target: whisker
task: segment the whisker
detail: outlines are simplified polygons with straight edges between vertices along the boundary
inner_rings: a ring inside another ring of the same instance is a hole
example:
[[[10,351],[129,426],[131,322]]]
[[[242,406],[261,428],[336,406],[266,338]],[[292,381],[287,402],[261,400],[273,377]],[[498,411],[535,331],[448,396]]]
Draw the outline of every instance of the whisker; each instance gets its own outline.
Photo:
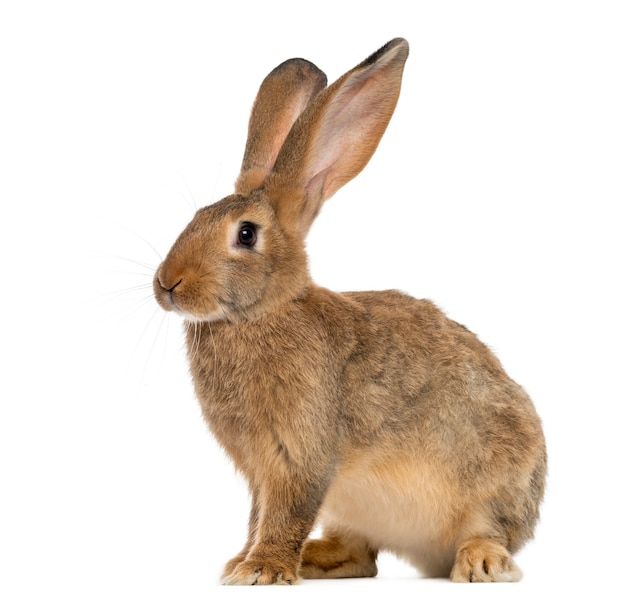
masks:
[[[190,365],[193,360],[193,345],[195,337],[191,331],[193,322],[186,320],[184,321],[185,337],[185,347],[187,354],[187,358]]]
[[[125,307],[118,309],[110,313],[110,318],[116,318],[119,320],[127,320],[138,315],[145,316],[144,310],[148,305],[152,305],[152,296],[146,296],[145,298],[137,300]],[[158,312],[161,308],[154,308],[154,312]]]
[[[151,282],[149,283],[144,283],[97,293],[87,300],[90,303],[96,303],[100,305],[117,304],[129,304],[153,299],[153,287]]]
[[[159,308],[155,308],[139,335],[135,344],[130,354],[127,368],[124,376],[127,378],[133,364],[137,355],[138,351],[145,339],[146,334],[158,315],[160,310]],[[142,382],[146,372],[147,360],[142,373]],[[164,318],[163,316],[161,320],[161,325]]]
[[[193,322],[193,331],[188,351],[190,363],[195,362],[198,351],[199,344],[198,340],[197,323]]]
[[[97,298],[107,298],[110,300],[114,300],[131,293],[146,291],[152,291],[152,283],[147,283],[143,284],[121,289],[102,294]]]
[[[192,341],[193,349],[192,347],[193,354],[192,358],[196,361],[200,354],[201,328],[200,323],[194,322],[194,335]]]
[[[151,286],[154,274],[153,272],[145,272],[123,271],[116,271],[111,270],[107,271],[103,271],[107,274],[112,274],[130,276],[136,276],[149,279],[149,283],[145,284],[146,288],[147,287]]]
[[[214,336],[211,324],[210,322],[207,323],[209,332],[211,338],[213,355],[213,365],[214,369],[213,371],[214,379],[216,379],[218,370],[217,367],[217,353]]]
[[[112,222],[116,227],[126,231],[134,236],[144,243],[156,256],[160,264],[163,260],[163,257],[155,247],[144,237],[132,229],[122,224],[116,222]],[[127,261],[133,261],[132,259]]]
[[[211,198],[215,200],[217,187],[221,177],[223,169],[223,162],[219,161],[218,164],[217,174],[215,180],[214,179],[213,189],[211,193]]]
[[[142,372],[142,383],[147,382],[146,376],[151,358],[153,358],[153,353],[156,348],[156,344],[162,331],[164,322],[166,326],[165,341],[167,345],[169,330],[169,315],[163,311],[160,322],[155,335],[152,341],[152,345],[150,346],[148,356],[144,364],[144,368]],[[161,358],[157,368],[156,375],[160,374],[165,361],[166,351],[166,344],[162,348]]]
[[[188,193],[191,200],[191,204],[188,198],[179,191],[178,193],[185,201],[187,205],[191,210],[195,214],[197,210],[197,204],[194,197],[193,193],[187,181],[180,170],[174,168],[174,170],[182,181],[186,188]]]
[[[157,265],[150,263],[142,261],[137,260],[130,258],[107,252],[103,252],[98,255],[105,258],[113,259],[134,264],[149,271],[152,273],[157,269]]]

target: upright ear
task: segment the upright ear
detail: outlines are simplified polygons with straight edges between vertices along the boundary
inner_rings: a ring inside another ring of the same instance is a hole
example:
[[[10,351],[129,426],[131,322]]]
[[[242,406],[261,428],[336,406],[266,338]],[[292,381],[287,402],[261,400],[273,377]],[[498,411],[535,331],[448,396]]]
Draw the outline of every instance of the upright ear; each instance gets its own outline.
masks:
[[[235,193],[246,194],[260,186],[273,167],[278,154],[294,122],[316,94],[326,86],[326,75],[313,64],[303,59],[290,59],[277,67],[265,78],[260,88],[253,106],[249,123],[248,136],[240,174],[235,185]]]
[[[373,154],[390,120],[398,99],[404,65],[410,48],[406,40],[397,38],[387,44],[315,97],[293,126],[279,154],[272,172],[267,179],[265,189],[276,205],[279,217],[284,226],[294,233],[305,235],[324,201],[363,169]]]

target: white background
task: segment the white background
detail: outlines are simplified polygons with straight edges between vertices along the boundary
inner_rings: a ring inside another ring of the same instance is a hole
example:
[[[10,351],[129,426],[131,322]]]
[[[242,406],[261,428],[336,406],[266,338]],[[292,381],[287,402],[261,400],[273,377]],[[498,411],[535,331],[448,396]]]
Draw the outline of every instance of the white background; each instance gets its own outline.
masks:
[[[365,593],[408,600],[514,600],[580,594],[613,601],[623,596],[624,496],[624,290],[626,167],[626,22],[621,2],[338,2],[131,2],[3,2],[0,11],[0,338],[3,354],[0,399],[0,593],[1,601],[208,601],[361,596]],[[364,172],[329,201],[309,236],[312,274],[319,283],[337,290],[396,287],[437,302],[454,318],[466,324],[498,353],[509,372],[529,390],[544,421],[550,456],[549,486],[536,539],[516,557],[526,577],[517,585],[457,586],[444,581],[419,580],[411,568],[382,555],[378,580],[308,582],[294,589],[230,589],[217,585],[223,563],[244,544],[248,505],[246,488],[204,427],[186,369],[180,320],[160,312],[150,294],[151,273],[195,209],[229,193],[240,163],[250,106],[262,77],[284,59],[300,55],[318,64],[332,81],[394,36],[405,36],[411,44],[400,103],[377,153]]]

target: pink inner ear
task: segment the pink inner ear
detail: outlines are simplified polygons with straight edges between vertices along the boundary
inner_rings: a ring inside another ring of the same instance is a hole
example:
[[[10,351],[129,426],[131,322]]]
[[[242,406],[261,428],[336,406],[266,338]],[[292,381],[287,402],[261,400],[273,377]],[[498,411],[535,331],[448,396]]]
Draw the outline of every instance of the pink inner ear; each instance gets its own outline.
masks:
[[[280,214],[288,226],[302,233],[307,231],[318,212],[322,203],[361,171],[373,154],[394,111],[399,94],[404,63],[408,54],[408,46],[404,43],[396,43],[384,48],[341,78],[320,94],[294,124],[280,152],[272,174],[267,182],[269,195],[276,199]]]
[[[240,174],[236,184],[236,193],[245,194],[262,185],[273,168],[278,155],[294,123],[312,99],[326,84],[326,76],[311,63],[302,59],[291,59],[281,64],[266,77],[261,85],[253,106],[248,127],[248,137]]]
[[[319,192],[323,201],[329,198],[342,186],[359,173],[369,160],[375,149],[387,125],[397,99],[397,91],[393,85],[391,91],[381,89],[379,78],[385,86],[385,78],[367,77],[367,72],[354,77],[329,103],[323,116],[305,168],[306,172],[307,190]]]
[[[302,221],[306,224],[311,224],[319,212],[322,204],[324,200],[330,197],[333,193],[328,193],[329,190],[336,191],[341,185],[334,187],[332,179],[333,175],[332,166],[319,172],[312,177],[306,185],[305,194],[308,200],[302,211]],[[318,199],[318,203],[313,201]]]

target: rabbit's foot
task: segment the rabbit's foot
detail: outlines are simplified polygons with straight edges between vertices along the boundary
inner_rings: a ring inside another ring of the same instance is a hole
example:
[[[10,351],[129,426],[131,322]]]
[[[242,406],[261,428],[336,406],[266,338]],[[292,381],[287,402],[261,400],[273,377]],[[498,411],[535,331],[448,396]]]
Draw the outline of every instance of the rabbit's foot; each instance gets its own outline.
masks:
[[[233,573],[235,569],[240,563],[244,561],[247,555],[247,550],[246,549],[227,562],[224,568],[222,575],[222,581],[224,581]]]
[[[301,577],[309,579],[331,578],[372,577],[377,575],[376,557],[378,553],[369,547],[365,539],[334,533],[318,540],[307,540],[304,545],[302,553],[302,559],[299,573]]]
[[[250,557],[244,561],[235,566],[230,573],[223,578],[223,583],[227,585],[266,585],[270,584],[285,585],[295,584],[298,579],[296,573],[295,568],[291,568],[281,562],[265,559]]]
[[[516,565],[505,547],[493,540],[477,538],[466,542],[457,550],[456,559],[450,576],[453,582],[515,582],[521,580],[522,572]]]

